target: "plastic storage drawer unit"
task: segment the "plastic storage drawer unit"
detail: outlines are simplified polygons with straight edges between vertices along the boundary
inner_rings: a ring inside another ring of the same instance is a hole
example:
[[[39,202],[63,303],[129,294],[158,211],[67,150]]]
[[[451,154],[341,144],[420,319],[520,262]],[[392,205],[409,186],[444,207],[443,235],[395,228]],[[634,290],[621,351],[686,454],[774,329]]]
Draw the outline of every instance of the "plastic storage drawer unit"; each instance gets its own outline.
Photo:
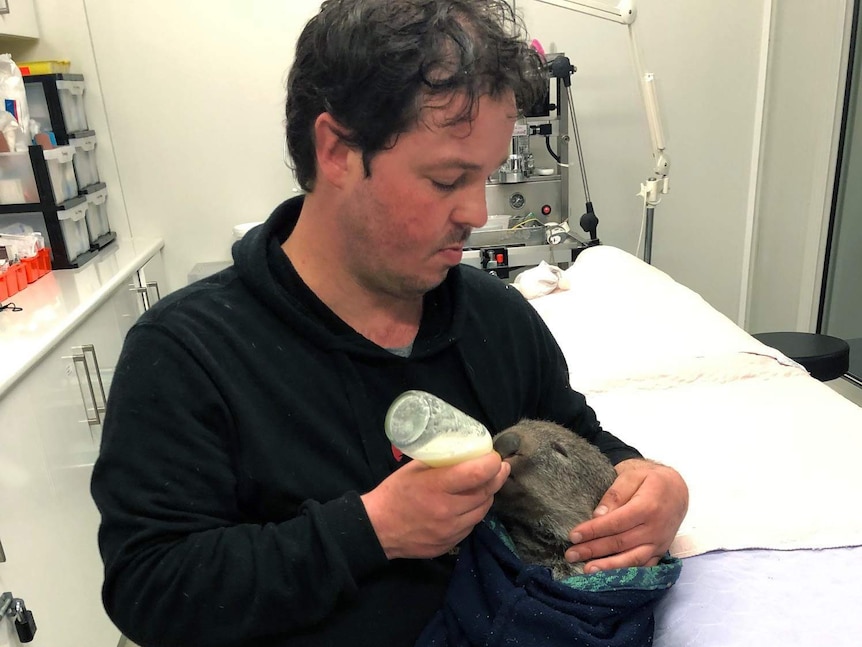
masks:
[[[56,207],[36,205],[34,209],[15,212],[0,212],[0,228],[20,224],[23,231],[35,230],[42,233],[48,247],[51,251],[53,269],[67,269],[79,267],[96,255],[99,250],[91,247],[86,218],[88,204],[85,196],[78,196]]]
[[[87,187],[98,183],[100,179],[96,157],[96,136],[94,131],[85,131],[69,135],[69,144],[74,150],[73,164],[79,193]]]
[[[41,132],[53,132],[58,144],[67,145],[71,133],[87,130],[88,126],[83,97],[85,88],[84,77],[80,74],[47,74],[23,76],[30,118],[38,124]]]

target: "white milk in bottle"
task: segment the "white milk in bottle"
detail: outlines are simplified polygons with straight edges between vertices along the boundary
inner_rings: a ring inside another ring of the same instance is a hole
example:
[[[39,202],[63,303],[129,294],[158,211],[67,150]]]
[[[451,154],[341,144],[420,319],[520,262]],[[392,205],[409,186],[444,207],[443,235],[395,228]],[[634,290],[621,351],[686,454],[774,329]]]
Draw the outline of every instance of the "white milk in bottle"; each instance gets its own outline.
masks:
[[[423,391],[411,390],[400,395],[390,406],[385,419],[385,433],[394,446],[407,455],[434,467],[451,465],[489,453],[493,450],[492,436],[483,424],[434,395]]]

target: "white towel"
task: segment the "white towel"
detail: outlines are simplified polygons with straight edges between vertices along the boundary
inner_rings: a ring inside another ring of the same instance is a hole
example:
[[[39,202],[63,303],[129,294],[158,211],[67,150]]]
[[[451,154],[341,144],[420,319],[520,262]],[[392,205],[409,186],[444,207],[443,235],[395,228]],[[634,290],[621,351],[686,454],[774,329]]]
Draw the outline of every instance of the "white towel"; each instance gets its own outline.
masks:
[[[556,290],[569,290],[569,279],[560,268],[549,264],[545,261],[541,261],[538,266],[524,271],[516,276],[512,284],[527,300],[550,294]]]

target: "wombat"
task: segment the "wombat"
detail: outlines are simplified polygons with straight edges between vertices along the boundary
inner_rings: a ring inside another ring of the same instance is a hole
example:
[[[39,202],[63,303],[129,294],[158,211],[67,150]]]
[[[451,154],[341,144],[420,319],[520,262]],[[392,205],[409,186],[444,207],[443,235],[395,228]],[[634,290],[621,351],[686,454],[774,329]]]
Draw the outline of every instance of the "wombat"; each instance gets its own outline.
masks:
[[[511,467],[510,476],[495,496],[493,509],[511,537],[522,561],[549,567],[555,580],[583,574],[584,563],[568,563],[563,554],[572,545],[567,536],[574,526],[591,518],[595,507],[617,477],[611,462],[593,445],[577,434],[555,423],[537,420],[524,420],[494,436],[493,447]]]

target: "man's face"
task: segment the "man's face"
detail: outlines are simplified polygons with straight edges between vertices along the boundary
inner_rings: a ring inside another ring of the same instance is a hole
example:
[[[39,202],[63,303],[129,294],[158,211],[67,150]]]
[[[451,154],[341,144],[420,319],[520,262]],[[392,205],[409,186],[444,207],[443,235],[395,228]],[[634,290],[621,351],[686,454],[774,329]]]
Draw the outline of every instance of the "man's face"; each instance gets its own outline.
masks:
[[[425,109],[416,127],[399,136],[394,147],[380,152],[372,158],[370,177],[357,177],[352,185],[342,214],[340,232],[345,248],[355,250],[344,262],[363,288],[399,298],[414,299],[440,284],[450,268],[460,263],[463,245],[473,228],[481,227],[487,220],[485,181],[507,158],[516,114],[514,99],[510,94],[498,99],[485,96],[479,99],[473,121],[442,125],[463,106],[457,98],[445,107]]]

